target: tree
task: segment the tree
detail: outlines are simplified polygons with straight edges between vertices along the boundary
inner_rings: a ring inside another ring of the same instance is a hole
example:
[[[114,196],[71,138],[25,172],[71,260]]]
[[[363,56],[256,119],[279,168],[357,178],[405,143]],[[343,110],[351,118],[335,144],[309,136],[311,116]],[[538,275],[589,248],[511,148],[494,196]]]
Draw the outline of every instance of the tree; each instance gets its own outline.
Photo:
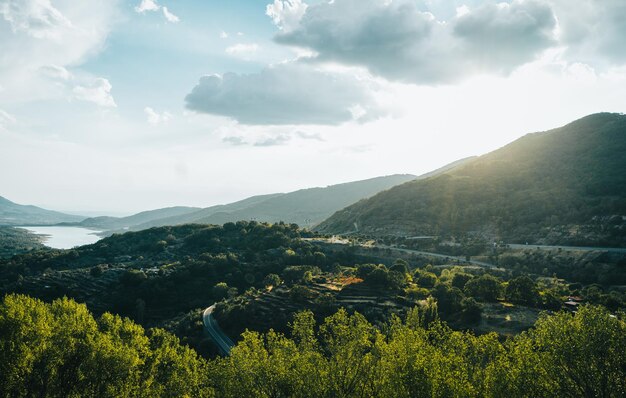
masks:
[[[391,271],[396,271],[405,274],[409,273],[409,263],[406,261],[402,259],[396,259],[393,264],[390,268]]]
[[[451,285],[460,289],[464,289],[465,286],[467,282],[473,278],[474,277],[470,274],[463,272],[458,272],[454,274],[452,278]]]
[[[591,306],[582,306],[575,316],[564,312],[549,316],[544,314],[537,322],[534,329],[515,338],[508,348],[509,354],[500,358],[494,366],[490,379],[493,380],[492,389],[494,396],[504,396],[613,397],[624,396],[626,389],[626,322],[612,317],[604,308]]]
[[[227,297],[230,288],[229,287],[226,282],[219,282],[214,286],[212,290],[213,298],[216,300],[221,300]]]
[[[280,285],[282,281],[281,281],[280,277],[276,274],[270,274],[266,275],[262,283],[266,286],[271,286],[276,287]]]
[[[500,297],[502,291],[502,287],[500,279],[489,274],[485,274],[481,276],[470,280],[466,284],[464,290],[466,294],[475,298],[484,300],[485,301],[496,301],[498,297]]]
[[[505,295],[506,299],[514,303],[523,304],[533,306],[540,302],[539,292],[535,283],[530,277],[523,275],[510,280],[505,290]]]
[[[127,319],[106,313],[96,321],[85,306],[68,299],[58,299],[49,304],[24,296],[10,295],[5,297],[0,306],[0,396],[78,397],[83,396],[111,397],[130,396],[214,396],[207,375],[207,363],[192,350],[180,345],[177,338],[161,330],[154,330],[146,334],[142,327]]]
[[[434,286],[437,282],[438,278],[434,273],[418,269],[416,269],[414,273],[414,279],[417,284],[422,287],[430,288]]]
[[[463,322],[470,324],[478,323],[481,320],[482,310],[480,306],[473,297],[467,297],[461,300],[462,311],[461,315]]]

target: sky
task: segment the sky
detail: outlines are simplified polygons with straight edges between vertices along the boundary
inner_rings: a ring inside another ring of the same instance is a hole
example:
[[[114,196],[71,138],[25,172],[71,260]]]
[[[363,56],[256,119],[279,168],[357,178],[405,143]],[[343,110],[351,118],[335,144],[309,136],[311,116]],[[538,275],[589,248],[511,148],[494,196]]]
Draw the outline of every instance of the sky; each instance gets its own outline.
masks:
[[[400,173],[422,174],[464,157],[487,153],[531,132],[548,130],[595,112],[626,112],[626,1],[620,0],[323,0],[0,0],[0,195],[14,201],[73,213],[119,215],[175,205],[206,207],[260,194],[290,191]]]

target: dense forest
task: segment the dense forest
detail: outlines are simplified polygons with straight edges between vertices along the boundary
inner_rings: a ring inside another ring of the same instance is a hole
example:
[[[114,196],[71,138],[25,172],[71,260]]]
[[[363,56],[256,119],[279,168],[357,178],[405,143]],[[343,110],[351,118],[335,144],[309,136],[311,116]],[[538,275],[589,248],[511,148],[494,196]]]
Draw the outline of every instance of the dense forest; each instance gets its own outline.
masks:
[[[600,246],[626,246],[626,159],[623,155],[626,151],[626,115],[602,113],[589,116],[554,130],[527,135],[500,149],[471,161],[442,175],[419,181],[408,182],[341,210],[318,226],[319,231],[337,233],[358,232],[380,235],[391,234],[409,236],[424,235],[453,236],[470,232],[510,243],[522,242]]]
[[[177,338],[160,329],[145,330],[131,321],[106,313],[95,319],[85,306],[66,299],[55,300],[50,305],[25,296],[7,295],[0,306],[0,396],[76,397],[81,396],[116,397],[182,397],[368,397],[566,397],[620,397],[626,395],[626,324],[599,307],[585,306],[574,315],[567,313],[541,317],[532,329],[502,343],[494,333],[480,336],[451,330],[431,312],[414,309],[402,320],[394,317],[382,327],[375,327],[358,313],[350,315],[342,309],[318,324],[310,312],[301,312],[294,317],[289,334],[246,332],[229,357],[205,360],[180,343]]]
[[[531,327],[541,311],[559,311],[570,296],[579,297],[582,302],[601,305],[614,312],[626,308],[626,294],[622,288],[626,256],[599,253],[576,257],[561,253],[548,254],[507,251],[492,254],[486,259],[501,268],[473,267],[459,262],[414,255],[398,258],[399,253],[354,245],[323,245],[324,239],[293,224],[268,224],[253,222],[237,222],[221,226],[193,225],[155,228],[108,237],[94,244],[67,250],[49,250],[33,251],[0,261],[0,293],[20,293],[47,301],[67,297],[86,304],[96,316],[109,312],[126,317],[145,327],[159,327],[168,330],[205,357],[215,356],[216,350],[204,330],[200,312],[218,301],[215,316],[234,341],[246,330],[288,332],[289,324],[296,313],[307,310],[313,312],[319,322],[341,308],[360,313],[371,323],[380,326],[394,316],[404,317],[413,307],[427,308],[435,303],[438,316],[456,330],[473,330],[477,333],[496,332],[504,336],[514,335]]]

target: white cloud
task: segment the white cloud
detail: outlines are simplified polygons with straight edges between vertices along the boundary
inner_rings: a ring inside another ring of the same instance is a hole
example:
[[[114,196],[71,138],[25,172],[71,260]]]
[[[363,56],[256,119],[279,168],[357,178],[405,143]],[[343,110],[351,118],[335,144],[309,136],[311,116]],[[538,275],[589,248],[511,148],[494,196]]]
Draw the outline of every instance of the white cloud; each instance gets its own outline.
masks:
[[[304,14],[308,6],[308,5],[300,0],[274,0],[273,4],[266,5],[266,13],[281,30],[286,31],[290,31],[298,26],[300,20]]]
[[[229,36],[227,32],[223,31],[221,31],[220,34],[220,38],[223,39],[227,39]]]
[[[45,65],[38,69],[43,75],[54,80],[58,80],[67,81],[73,78],[73,75],[64,67],[56,65]]]
[[[7,112],[1,109],[0,110],[0,130],[4,129],[10,125],[14,125],[17,121],[15,117]]]
[[[324,141],[324,140],[320,133],[310,133],[303,131],[296,131],[295,134],[300,138],[305,140],[309,140]]]
[[[581,63],[604,72],[626,64],[626,0],[509,0],[500,2],[491,0],[427,0],[423,1],[405,0],[382,1],[378,0],[339,0],[315,2],[309,6],[297,0],[276,0],[267,7],[266,13],[280,29],[274,40],[279,43],[311,51],[311,61],[332,62],[365,67],[372,73],[393,81],[421,84],[457,83],[477,75],[508,75],[518,68],[542,57],[547,50],[562,49],[561,60],[567,63]]]
[[[115,107],[116,105],[111,93],[112,86],[107,79],[93,76],[89,74],[81,73],[77,75],[71,72],[64,67],[56,65],[46,65],[38,69],[40,75],[53,82],[58,92],[62,97],[73,98],[83,101],[91,102],[103,107]]]
[[[432,84],[457,82],[471,76],[485,73],[508,74],[516,68],[533,60],[545,50],[554,44],[555,18],[549,5],[542,0],[513,0],[509,3],[498,3],[486,2],[477,7],[460,7],[449,21],[437,19],[430,11],[424,11],[414,0],[399,0],[383,2],[378,0],[336,0],[332,2],[320,2],[303,9],[292,3],[276,2],[268,13],[282,29],[275,38],[278,43],[310,49],[316,54],[310,59],[322,62],[333,62],[364,67],[372,73],[395,81]],[[294,7],[304,13],[294,15]]]
[[[76,98],[80,100],[91,102],[103,107],[116,107],[116,104],[111,94],[112,86],[106,78],[97,78],[90,84],[85,86],[81,85],[74,87],[73,92]]]
[[[566,48],[565,57],[574,62],[583,62],[606,69],[612,66],[626,64],[626,1],[620,0],[577,0],[574,6],[572,1],[564,0],[550,0],[552,6],[558,19],[560,44]]]
[[[179,17],[170,12],[167,8],[167,7],[163,6],[162,9],[164,15],[167,20],[172,23],[177,23],[180,21]]]
[[[225,51],[227,53],[230,55],[244,58],[248,58],[259,50],[259,45],[255,43],[239,43],[232,46],[227,47]]]
[[[142,0],[140,4],[139,5],[135,7],[135,11],[139,13],[144,13],[147,11],[157,11],[161,8],[160,7],[156,2],[155,0]]]
[[[263,134],[255,139],[250,140],[246,140],[243,136],[235,135],[227,136],[222,138],[222,142],[235,146],[269,147],[286,145],[290,142],[292,137],[288,134],[284,133],[278,133],[280,134],[271,135]]]
[[[225,143],[227,143],[234,146],[239,146],[250,145],[246,142],[244,138],[240,136],[227,136],[229,137],[225,137],[221,140]]]
[[[163,15],[167,21],[172,23],[176,23],[180,22],[180,18],[176,15],[171,12],[166,6],[162,6],[158,4],[156,0],[142,0],[140,4],[135,7],[135,12],[143,14],[146,12],[155,12],[162,11]]]
[[[168,122],[173,116],[168,112],[158,113],[153,108],[149,107],[145,107],[144,112],[146,115],[148,123],[153,124],[151,125],[156,125]]]
[[[23,32],[35,38],[59,38],[59,32],[58,27],[72,28],[72,23],[58,9],[53,6],[49,0],[39,0],[35,1],[29,0],[21,2],[3,2],[0,6],[0,13],[10,25],[13,33],[18,33]]]
[[[260,73],[245,75],[229,73],[222,76],[214,75],[202,77],[197,85],[186,98],[187,108],[198,112],[230,117],[244,124],[265,124],[274,125],[297,124],[325,124],[332,125],[355,120],[362,122],[376,118],[387,113],[376,98],[374,85],[357,77],[353,71],[346,73],[332,72],[318,69],[306,64],[286,63],[263,69]]]
[[[89,0],[81,0],[81,2],[59,1],[53,4],[48,0],[26,0],[14,1],[0,0],[0,78],[0,84],[4,89],[0,103],[28,101],[63,97],[67,95],[59,88],[58,81],[71,78],[67,68],[71,66],[75,67],[101,50],[115,19],[117,1]]]
[[[253,146],[261,147],[278,146],[287,144],[291,139],[290,135],[284,134],[280,134],[278,135],[269,137],[265,137],[253,143]]]

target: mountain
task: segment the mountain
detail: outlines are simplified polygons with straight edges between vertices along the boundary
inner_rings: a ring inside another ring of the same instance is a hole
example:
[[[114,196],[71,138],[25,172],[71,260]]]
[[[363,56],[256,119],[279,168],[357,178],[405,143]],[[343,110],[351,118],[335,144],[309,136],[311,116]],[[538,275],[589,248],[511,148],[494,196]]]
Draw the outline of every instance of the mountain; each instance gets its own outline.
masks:
[[[0,225],[47,225],[65,222],[78,222],[86,219],[83,216],[71,215],[44,209],[30,205],[23,205],[17,204],[5,198],[0,196]]]
[[[282,195],[283,194],[270,194],[254,196],[243,200],[223,205],[217,205],[196,210],[192,212],[181,215],[177,215],[155,219],[150,221],[133,225],[132,230],[141,230],[157,226],[176,225],[192,223],[199,223],[199,220],[205,219],[214,214],[222,212],[227,213],[239,211],[248,207],[253,206],[268,199]]]
[[[145,223],[148,223],[154,220],[170,217],[178,217],[198,211],[201,208],[193,207],[171,207],[147,211],[142,212],[126,217],[109,217],[105,216],[89,218],[82,221],[79,225],[84,227],[95,228],[106,230],[126,229],[132,226]]]
[[[159,226],[187,224],[191,223],[212,224],[221,224],[243,220],[253,220],[261,222],[274,222],[283,221],[289,223],[295,223],[305,226],[317,224],[331,215],[336,211],[357,201],[368,197],[396,185],[415,179],[416,176],[408,174],[393,175],[323,187],[304,189],[288,193],[279,193],[255,196],[229,204],[213,206],[181,214],[152,219],[131,225],[117,221],[117,225],[125,224],[123,228],[109,228],[113,232],[120,231],[124,228],[136,231]],[[114,226],[113,220],[103,220],[109,225]]]
[[[451,235],[478,233],[489,238],[499,238],[509,242],[524,242],[612,245],[626,246],[626,114],[601,113],[588,116],[557,129],[527,135],[506,146],[437,176],[405,183],[341,210],[319,225],[317,230],[328,233],[347,233],[357,231],[368,234],[408,236],[419,235]]]

